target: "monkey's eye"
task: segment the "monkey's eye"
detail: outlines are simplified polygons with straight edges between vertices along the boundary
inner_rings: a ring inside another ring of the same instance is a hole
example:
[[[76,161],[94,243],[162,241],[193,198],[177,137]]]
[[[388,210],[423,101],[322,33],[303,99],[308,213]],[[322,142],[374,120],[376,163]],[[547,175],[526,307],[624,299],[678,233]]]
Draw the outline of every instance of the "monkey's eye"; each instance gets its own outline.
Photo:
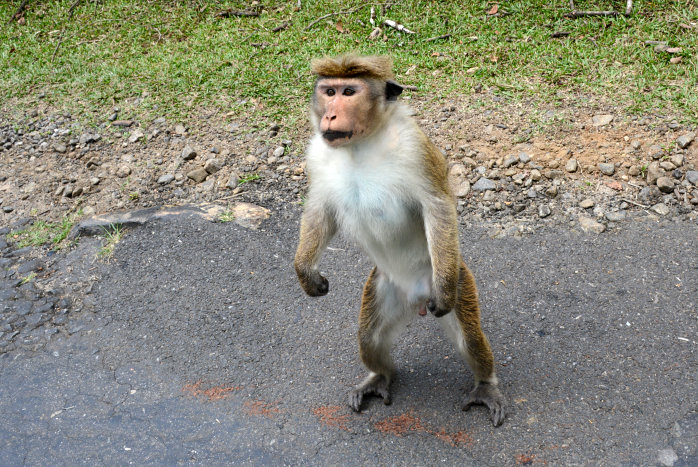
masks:
[[[346,88],[343,92],[343,95],[346,96],[350,96],[354,95],[356,91],[354,89],[350,88]]]
[[[329,96],[334,96],[335,94],[335,90],[331,88],[329,88],[326,90],[326,94]]]

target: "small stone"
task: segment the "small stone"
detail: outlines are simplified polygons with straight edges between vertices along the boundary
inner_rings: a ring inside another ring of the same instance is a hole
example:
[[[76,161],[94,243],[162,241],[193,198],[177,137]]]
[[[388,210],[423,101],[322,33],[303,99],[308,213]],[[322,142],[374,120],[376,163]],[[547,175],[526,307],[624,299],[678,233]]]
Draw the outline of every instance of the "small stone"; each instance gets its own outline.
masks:
[[[665,50],[665,52],[672,54],[675,54],[683,52],[681,47],[670,47]]]
[[[117,169],[116,176],[120,178],[124,178],[131,174],[131,170],[129,166],[127,165],[122,165]]]
[[[591,198],[587,198],[579,203],[579,205],[581,208],[588,209],[594,207],[595,203]]]
[[[664,175],[664,171],[660,168],[659,163],[655,161],[649,164],[647,169],[646,180],[649,186],[655,184],[658,178]]]
[[[550,169],[557,169],[560,165],[560,164],[559,160],[552,160],[547,164]]]
[[[628,174],[631,176],[637,176],[640,174],[640,170],[638,166],[636,165],[632,165],[628,170]]]
[[[576,172],[578,169],[578,163],[576,159],[569,159],[566,164],[565,166],[565,170],[570,173]]]
[[[536,181],[537,181],[541,180],[542,176],[539,170],[535,169],[532,169],[530,175],[531,180]]]
[[[74,188],[72,193],[71,196],[72,197],[74,198],[77,197],[81,195],[83,191],[83,188],[81,187],[77,187],[75,188]]]
[[[671,178],[664,176],[657,178],[657,185],[660,190],[665,193],[669,193],[673,192],[674,188],[673,180]]]
[[[552,180],[555,179],[561,178],[564,174],[562,171],[558,170],[549,170],[545,172],[545,177]]]
[[[453,184],[452,186],[455,197],[461,198],[465,197],[470,193],[471,189],[470,182],[466,179],[461,179]]]
[[[558,187],[554,185],[546,189],[545,192],[546,195],[552,198],[555,198],[558,194]]]
[[[687,171],[686,174],[686,180],[690,182],[692,184],[698,186],[698,171]]]
[[[615,165],[612,163],[600,163],[599,166],[600,171],[604,174],[610,176],[614,174],[615,170]]]
[[[90,143],[100,141],[98,140],[102,137],[98,134],[84,133],[80,136],[79,141],[79,143],[84,145]]]
[[[544,218],[548,217],[551,213],[551,209],[550,208],[547,204],[544,204],[540,206],[539,205],[538,214],[540,218]]]
[[[161,125],[167,122],[165,117],[159,117],[155,119],[154,119],[152,123],[155,125]]]
[[[123,127],[127,128],[128,127],[132,126],[134,122],[133,120],[115,120],[113,121],[112,122],[112,126]]]
[[[240,179],[237,173],[235,172],[231,172],[229,176],[228,180],[226,184],[226,188],[231,189],[235,189],[239,183]]]
[[[3,208],[3,212],[6,213],[10,213],[14,211],[14,207],[12,206],[4,206]]]
[[[496,190],[496,184],[495,182],[484,177],[481,177],[476,183],[472,185],[472,191],[479,191]]]
[[[531,160],[531,156],[528,154],[524,152],[520,152],[518,156],[519,157],[519,161],[525,164],[529,162]]]
[[[65,144],[61,143],[55,143],[53,146],[54,151],[58,152],[59,153],[65,153],[67,150],[67,148]]]
[[[664,155],[664,151],[662,147],[658,145],[652,145],[648,150],[648,154],[652,159],[656,160],[661,159]]]
[[[664,203],[660,203],[653,205],[651,208],[651,210],[660,215],[664,216],[668,214],[669,214],[670,210]]]
[[[199,168],[194,170],[187,173],[187,177],[191,179],[197,183],[201,183],[202,182],[206,179],[209,174],[204,168]]]
[[[604,126],[610,124],[613,120],[614,119],[613,115],[608,114],[605,114],[601,115],[597,115],[592,117],[592,120],[593,126],[597,127]]]
[[[675,154],[671,156],[670,160],[672,164],[676,167],[681,167],[684,163],[684,155],[682,154]]]
[[[139,129],[135,129],[131,134],[128,139],[129,143],[134,143],[144,138],[144,133]]]
[[[186,128],[181,124],[177,124],[175,127],[175,133],[176,135],[183,136],[186,132]]]
[[[692,132],[689,132],[679,137],[676,141],[678,145],[681,149],[684,149],[689,146],[696,136],[696,134]]]
[[[99,184],[101,180],[97,177],[93,177],[91,178],[90,179],[90,184],[94,186]]]
[[[642,145],[642,143],[641,142],[637,140],[633,140],[630,144],[631,148],[636,151],[640,149]]]
[[[671,171],[675,169],[676,167],[673,163],[667,160],[660,162],[660,167],[666,171]]]
[[[208,159],[204,165],[204,169],[210,174],[212,174],[218,172],[222,167],[223,166],[223,162],[217,159],[213,158],[209,159]]]
[[[273,150],[273,156],[278,158],[283,156],[285,149],[283,146],[279,146]]]
[[[527,192],[526,194],[527,198],[532,199],[536,198],[538,196],[537,192],[534,188],[530,188]]]
[[[63,185],[61,185],[55,190],[54,195],[55,196],[57,197],[62,195],[65,189],[65,186]]]
[[[584,232],[591,232],[599,234],[606,230],[606,226],[598,222],[592,218],[587,216],[579,216],[579,220],[580,226]]]
[[[518,163],[519,161],[519,157],[517,156],[511,155],[506,157],[503,163],[504,168],[508,168]]]
[[[172,174],[164,174],[157,179],[157,183],[161,185],[165,185],[171,183],[175,178],[176,177]]]
[[[605,213],[605,216],[607,220],[614,222],[618,222],[626,218],[626,215],[625,211],[610,211]]]
[[[197,152],[191,147],[187,145],[183,150],[181,154],[181,157],[186,161],[194,159],[197,155]]]

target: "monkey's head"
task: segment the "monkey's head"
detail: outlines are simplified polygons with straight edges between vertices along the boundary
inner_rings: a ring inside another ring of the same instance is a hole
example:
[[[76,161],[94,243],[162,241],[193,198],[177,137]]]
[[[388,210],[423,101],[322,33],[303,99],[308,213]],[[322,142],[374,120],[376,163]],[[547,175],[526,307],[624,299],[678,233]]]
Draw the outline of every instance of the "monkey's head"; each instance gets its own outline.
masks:
[[[393,80],[392,61],[389,57],[360,57],[353,55],[345,55],[337,58],[326,58],[314,60],[311,65],[313,73],[317,75],[312,101],[312,119],[316,130],[330,147],[339,147],[352,144],[370,135],[382,125],[388,107],[404,89]]]

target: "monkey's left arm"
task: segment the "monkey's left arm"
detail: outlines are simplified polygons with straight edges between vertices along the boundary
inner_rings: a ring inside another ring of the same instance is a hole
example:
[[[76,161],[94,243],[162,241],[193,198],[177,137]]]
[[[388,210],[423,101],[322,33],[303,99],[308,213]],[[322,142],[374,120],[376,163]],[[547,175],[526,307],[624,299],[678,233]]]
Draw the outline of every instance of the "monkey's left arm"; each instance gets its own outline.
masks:
[[[455,307],[457,296],[460,256],[459,250],[456,209],[448,194],[444,193],[441,197],[435,197],[427,203],[423,203],[422,209],[426,234],[432,266],[433,297],[427,302],[427,309],[436,316],[441,317],[448,313]]]
[[[336,231],[336,222],[325,206],[314,206],[313,202],[308,202],[301,220],[300,238],[295,257],[294,264],[299,281],[304,291],[310,296],[321,296],[328,294],[329,286],[327,279],[321,275],[317,268],[322,253]]]

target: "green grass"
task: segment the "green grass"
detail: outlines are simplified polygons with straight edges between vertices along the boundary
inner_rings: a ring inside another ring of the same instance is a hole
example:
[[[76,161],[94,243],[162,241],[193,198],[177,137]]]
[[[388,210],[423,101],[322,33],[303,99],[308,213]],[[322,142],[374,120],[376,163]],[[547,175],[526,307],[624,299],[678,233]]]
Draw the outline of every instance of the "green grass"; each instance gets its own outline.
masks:
[[[370,40],[369,3],[337,1],[303,1],[299,12],[294,1],[266,2],[258,17],[217,18],[216,13],[222,8],[248,9],[252,2],[103,0],[80,2],[69,20],[67,11],[74,0],[33,0],[25,16],[25,24],[5,24],[20,2],[0,2],[0,62],[0,98],[28,107],[37,104],[40,93],[52,107],[73,112],[86,122],[104,121],[114,106],[120,106],[122,118],[150,118],[162,115],[181,120],[194,117],[202,109],[217,108],[223,115],[272,118],[292,129],[306,121],[306,103],[313,84],[308,64],[312,57],[350,52],[393,55],[398,81],[421,88],[421,94],[435,101],[470,93],[479,85],[491,89],[500,96],[540,103],[562,103],[563,96],[586,103],[597,95],[633,112],[675,113],[683,120],[695,122],[698,114],[697,65],[698,8],[692,0],[635,2],[632,17],[565,19],[570,4],[567,0],[501,2],[499,9],[510,15],[486,18],[491,2],[450,2],[398,1],[382,16],[377,6],[377,22],[390,18],[418,32],[412,36],[384,27],[380,39]],[[669,64],[670,56],[643,45],[645,40],[661,40],[681,49],[682,63]],[[577,9],[624,9],[625,1],[577,1]],[[323,15],[355,7],[354,13],[332,16],[307,29],[308,25]],[[449,39],[426,42],[426,38],[451,34]],[[550,38],[555,31],[569,31],[568,37]],[[273,29],[288,20],[290,27],[275,33]]]
[[[113,255],[116,244],[122,239],[124,232],[123,226],[116,224],[111,224],[109,227],[104,229],[103,240],[103,245],[97,253],[97,257],[102,260],[105,261],[109,260]]]
[[[28,246],[37,247],[49,244],[54,248],[60,248],[63,242],[67,237],[78,218],[83,214],[79,211],[73,214],[64,216],[60,221],[52,223],[41,220],[37,220],[30,226],[24,229],[12,232],[7,235],[8,240],[16,242],[19,248],[23,248]]]
[[[240,177],[240,179],[238,183],[238,185],[240,185],[253,181],[261,179],[260,175],[256,174],[253,174],[249,175]]]
[[[219,222],[224,223],[231,222],[235,220],[235,216],[232,210],[226,210],[219,215],[218,220]]]

